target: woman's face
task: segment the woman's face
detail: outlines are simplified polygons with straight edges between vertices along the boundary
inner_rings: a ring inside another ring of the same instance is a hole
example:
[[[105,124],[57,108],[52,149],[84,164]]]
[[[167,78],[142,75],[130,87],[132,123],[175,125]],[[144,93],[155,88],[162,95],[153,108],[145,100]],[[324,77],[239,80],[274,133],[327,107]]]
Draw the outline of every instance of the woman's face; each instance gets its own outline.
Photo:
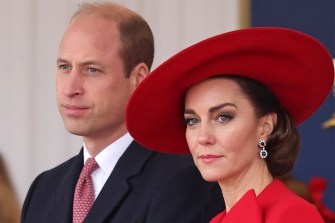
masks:
[[[266,117],[258,118],[255,115],[254,109],[248,98],[244,95],[239,86],[234,80],[222,78],[215,78],[213,79],[207,79],[191,87],[187,92],[185,99],[185,111],[184,115],[187,126],[186,131],[186,136],[187,142],[195,163],[205,180],[210,181],[223,181],[235,180],[247,174],[252,174],[252,171],[259,170],[261,164],[264,166],[265,162],[259,156],[258,140],[266,138],[265,130],[267,130]]]

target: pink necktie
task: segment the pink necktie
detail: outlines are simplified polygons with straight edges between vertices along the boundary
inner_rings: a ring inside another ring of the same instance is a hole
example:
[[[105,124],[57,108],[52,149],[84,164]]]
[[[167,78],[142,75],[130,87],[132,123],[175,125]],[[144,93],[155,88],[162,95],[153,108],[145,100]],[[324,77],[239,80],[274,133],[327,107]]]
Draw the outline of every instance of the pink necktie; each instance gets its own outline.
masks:
[[[98,168],[98,164],[96,162],[94,158],[89,158],[86,162],[83,168],[76,186],[75,191],[73,205],[73,223],[82,223],[84,220],[92,205],[94,201],[94,191],[93,182],[91,176],[92,173]]]

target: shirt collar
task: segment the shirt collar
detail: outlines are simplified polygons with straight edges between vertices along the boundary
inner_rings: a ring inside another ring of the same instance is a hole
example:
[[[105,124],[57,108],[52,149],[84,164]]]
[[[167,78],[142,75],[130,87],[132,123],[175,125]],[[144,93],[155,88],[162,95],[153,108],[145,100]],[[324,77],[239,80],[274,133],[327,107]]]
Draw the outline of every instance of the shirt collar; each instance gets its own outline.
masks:
[[[126,134],[108,146],[99,153],[95,158],[96,161],[104,173],[111,173],[115,166],[117,162],[122,155],[129,146],[133,140],[133,139],[129,133],[126,133]],[[85,163],[87,159],[91,157],[91,156],[88,151],[86,146],[84,142],[83,144],[84,150],[84,163]]]

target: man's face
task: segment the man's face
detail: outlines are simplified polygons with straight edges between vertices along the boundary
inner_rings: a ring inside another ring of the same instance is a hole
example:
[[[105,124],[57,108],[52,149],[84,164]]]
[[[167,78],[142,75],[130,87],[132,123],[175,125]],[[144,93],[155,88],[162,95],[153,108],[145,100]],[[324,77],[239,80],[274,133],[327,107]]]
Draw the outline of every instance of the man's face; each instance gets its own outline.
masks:
[[[123,62],[119,56],[120,42],[116,23],[92,16],[84,15],[76,18],[71,22],[64,35],[59,48],[59,53],[57,61],[56,92],[58,108],[66,128],[70,133],[82,136],[85,138],[94,139],[113,138],[118,138],[126,132],[124,113],[127,101],[134,88],[129,78],[125,78]]]

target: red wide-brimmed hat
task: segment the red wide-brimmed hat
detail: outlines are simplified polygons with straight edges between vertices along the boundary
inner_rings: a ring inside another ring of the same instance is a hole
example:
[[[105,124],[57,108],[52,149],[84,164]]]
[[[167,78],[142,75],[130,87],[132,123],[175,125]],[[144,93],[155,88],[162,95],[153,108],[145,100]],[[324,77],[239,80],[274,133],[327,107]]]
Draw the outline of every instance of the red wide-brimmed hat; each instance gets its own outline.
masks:
[[[262,83],[274,92],[282,105],[291,115],[296,125],[301,123],[313,114],[328,96],[332,87],[334,79],[334,68],[332,59],[325,47],[317,40],[303,33],[291,29],[274,27],[261,27],[257,28],[249,28],[225,33],[206,39],[183,50],[156,68],[138,87],[131,96],[126,112],[127,128],[134,139],[144,146],[157,151],[171,153],[189,153],[185,135],[184,114],[184,96],[187,88],[204,79],[215,75],[234,74],[254,79]]]

